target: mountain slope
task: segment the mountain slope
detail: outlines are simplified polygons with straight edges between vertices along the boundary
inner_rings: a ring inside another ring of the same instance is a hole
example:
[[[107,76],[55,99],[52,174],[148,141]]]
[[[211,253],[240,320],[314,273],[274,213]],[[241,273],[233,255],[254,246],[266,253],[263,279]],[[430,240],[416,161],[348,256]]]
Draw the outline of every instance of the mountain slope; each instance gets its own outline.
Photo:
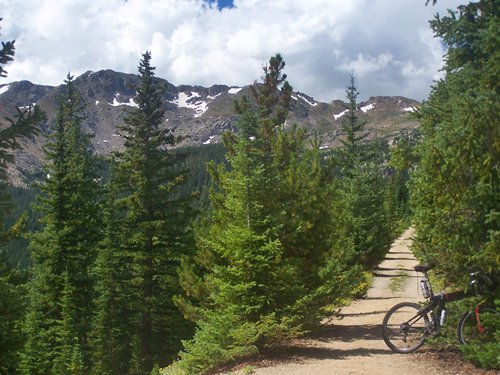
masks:
[[[164,90],[163,100],[167,110],[164,123],[165,127],[175,129],[175,134],[183,138],[178,146],[193,146],[219,142],[223,131],[234,130],[238,118],[233,112],[233,102],[243,95],[251,96],[249,85],[241,88],[222,85],[215,85],[209,88],[185,85],[175,86],[165,80],[156,78]],[[116,126],[121,123],[126,111],[137,105],[133,100],[138,79],[135,75],[115,72],[111,70],[104,70],[97,72],[87,72],[76,78],[74,84],[81,94],[86,106],[84,111],[86,116],[85,129],[95,135],[92,144],[98,154],[105,155],[121,147],[121,140],[116,131]],[[11,170],[11,175],[15,184],[22,184],[22,175],[30,175],[39,170],[42,162],[42,147],[55,115],[57,104],[57,98],[63,86],[54,87],[39,85],[26,81],[0,85],[0,126],[5,126],[4,117],[13,115],[15,106],[24,108],[37,102],[47,113],[49,120],[43,127],[43,134],[25,143],[24,150],[18,152],[16,164]],[[309,134],[317,133],[324,148],[336,146],[341,135],[340,129],[344,108],[342,100],[335,100],[330,103],[322,103],[303,93],[295,92],[292,97],[291,110],[286,126],[296,125],[306,128]],[[402,129],[415,127],[418,123],[407,115],[419,105],[417,101],[401,97],[374,97],[360,104],[360,119],[367,122],[366,129],[375,137],[389,137]]]

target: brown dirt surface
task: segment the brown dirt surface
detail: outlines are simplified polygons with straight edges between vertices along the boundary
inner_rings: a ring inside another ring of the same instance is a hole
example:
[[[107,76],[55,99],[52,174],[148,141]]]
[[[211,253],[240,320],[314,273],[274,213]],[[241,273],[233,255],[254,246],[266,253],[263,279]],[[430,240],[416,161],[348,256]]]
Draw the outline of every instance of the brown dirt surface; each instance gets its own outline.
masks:
[[[492,375],[498,372],[481,370],[461,360],[459,353],[449,352],[436,352],[425,345],[413,354],[398,354],[391,351],[382,340],[381,325],[384,315],[391,306],[403,301],[423,301],[417,282],[420,276],[412,269],[418,263],[411,251],[410,246],[412,242],[413,231],[410,227],[393,244],[389,252],[376,270],[373,284],[365,298],[355,301],[343,308],[338,315],[323,322],[319,332],[263,354],[259,357],[245,362],[219,373],[229,375],[253,374],[258,375],[360,375],[365,374],[376,375],[433,374],[456,375]]]

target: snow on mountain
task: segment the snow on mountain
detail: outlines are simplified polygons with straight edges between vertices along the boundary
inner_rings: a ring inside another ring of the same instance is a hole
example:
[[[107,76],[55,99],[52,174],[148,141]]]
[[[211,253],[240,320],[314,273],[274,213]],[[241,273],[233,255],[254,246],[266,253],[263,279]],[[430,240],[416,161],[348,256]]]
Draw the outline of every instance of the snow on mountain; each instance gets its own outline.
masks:
[[[333,116],[336,121],[338,119],[345,115],[348,111],[347,109],[337,114],[334,114]]]
[[[189,94],[183,93],[185,92],[180,92],[177,98],[171,102],[181,108],[186,108],[194,110],[196,113],[194,117],[200,117],[208,108],[208,103],[204,101],[200,100],[192,100],[201,96],[196,92],[192,92]]]
[[[232,87],[224,85],[216,85],[207,88],[187,85],[175,86],[167,81],[159,78],[157,82],[163,92],[162,98],[166,110],[163,126],[168,129],[174,129],[180,140],[178,147],[195,146],[220,142],[222,134],[226,131],[237,131],[237,124],[238,117],[233,110],[234,95],[249,92],[249,87]],[[123,145],[123,139],[118,135],[117,128],[123,121],[129,107],[138,107],[134,100],[138,79],[136,75],[116,72],[108,69],[93,73],[89,72],[75,79],[75,88],[80,92],[85,103],[95,103],[95,105],[87,105],[84,110],[84,130],[94,135],[93,145],[98,155],[107,155],[114,150],[119,150]],[[62,86],[57,87],[37,85],[27,81],[21,81],[0,85],[0,126],[5,126],[4,118],[15,116],[15,106],[25,108],[27,103],[38,103],[48,116],[48,122],[42,126],[42,133],[32,142],[26,144],[26,149],[20,151],[16,161],[16,170],[12,172],[15,179],[22,181],[22,176],[41,169],[43,155],[42,147],[56,115],[57,97],[62,91]],[[317,134],[323,148],[332,148],[339,144],[342,136],[339,119],[346,115],[345,104],[342,100],[334,100],[329,103],[318,102],[304,93],[294,92],[286,128],[292,124],[305,129],[308,134]],[[359,113],[373,137],[382,136],[389,138],[403,128],[415,128],[419,122],[408,114],[420,106],[417,101],[403,97],[375,96],[360,104]]]
[[[6,85],[4,85],[0,86],[0,95],[8,91],[10,87],[10,85],[8,84]]]
[[[108,103],[108,105],[116,107],[117,106],[128,106],[138,108],[138,104],[132,99],[134,98],[130,98],[128,102],[119,102],[118,100],[120,96],[120,93],[116,92],[113,101],[113,103]],[[99,102],[100,101],[96,101],[96,106]]]
[[[217,97],[221,95],[221,93],[219,93],[217,94],[212,96],[210,95],[207,96],[208,99],[213,100],[217,98]]]
[[[314,107],[319,103],[313,102],[312,102],[309,100],[304,96],[299,93],[297,93],[297,97],[304,101],[310,105]]]
[[[404,110],[402,111],[409,112],[415,112],[417,108],[415,107],[406,107],[402,109]]]
[[[375,108],[375,104],[371,103],[373,104],[369,104],[360,108],[362,112],[366,113],[367,112],[370,110],[374,109]]]
[[[215,136],[210,136],[208,140],[202,143],[205,145],[210,144]]]

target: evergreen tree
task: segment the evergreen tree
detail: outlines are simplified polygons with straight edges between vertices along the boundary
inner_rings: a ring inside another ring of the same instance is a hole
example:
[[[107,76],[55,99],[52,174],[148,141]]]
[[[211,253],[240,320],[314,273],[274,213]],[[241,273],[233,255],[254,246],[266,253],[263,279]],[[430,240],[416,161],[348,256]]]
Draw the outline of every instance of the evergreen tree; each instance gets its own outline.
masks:
[[[93,309],[93,280],[90,272],[96,255],[96,246],[100,236],[101,223],[98,200],[100,188],[96,182],[97,176],[95,161],[91,151],[90,136],[82,132],[82,104],[73,84],[72,77],[68,74],[65,84],[65,93],[59,99],[57,117],[45,149],[47,163],[45,167],[47,178],[44,182],[38,209],[42,216],[43,229],[31,236],[31,249],[33,261],[33,277],[29,287],[29,308],[25,325],[27,342],[22,361],[22,373],[35,374],[87,373],[89,362],[89,348],[88,339]],[[73,367],[76,351],[80,358],[78,368]]]
[[[386,211],[393,217],[392,221],[396,224],[396,230],[402,230],[408,227],[411,223],[413,214],[410,205],[410,195],[409,186],[410,174],[414,172],[418,161],[415,151],[417,145],[421,137],[419,128],[409,130],[404,130],[394,138],[390,151],[389,166],[389,170],[390,178],[386,200]]]
[[[317,321],[324,312],[321,308],[347,293],[355,285],[346,267],[351,255],[337,246],[341,242],[333,235],[336,231],[332,224],[332,211],[327,204],[333,191],[326,188],[317,148],[310,150],[305,147],[304,133],[293,128],[288,132],[284,131],[292,89],[282,71],[285,65],[280,55],[275,55],[264,68],[263,83],[253,85],[254,100],[244,99],[236,104],[236,110],[240,115],[237,134],[228,132],[224,136],[227,164],[211,164],[209,168],[213,183],[210,198],[212,210],[199,227],[197,236],[198,252],[192,261],[185,259],[180,276],[186,295],[175,300],[186,316],[196,322],[199,328],[193,340],[186,342],[180,365],[189,373],[200,373],[220,363],[253,353],[264,347],[282,339],[295,336]]]
[[[0,374],[14,374],[18,367],[20,350],[23,344],[23,337],[21,333],[21,320],[24,313],[23,298],[25,291],[22,285],[25,281],[21,271],[14,269],[8,262],[5,250],[7,242],[17,236],[21,230],[24,222],[23,217],[10,228],[6,228],[6,216],[12,207],[11,198],[8,192],[8,166],[14,162],[13,151],[21,147],[19,139],[28,138],[37,133],[39,124],[46,120],[45,113],[37,106],[24,110],[17,108],[17,115],[12,119],[6,119],[8,125],[0,130],[0,271]],[[4,66],[14,59],[15,52],[14,41],[3,42],[0,51],[0,77],[6,77],[7,73]]]
[[[2,249],[0,252],[0,347],[0,374],[15,374],[19,361],[19,353],[22,348],[24,338],[21,333],[21,319],[24,313],[23,299],[21,298],[25,293],[22,283],[24,281],[19,272],[8,265],[4,251]]]
[[[363,158],[362,153],[366,151],[366,139],[368,135],[364,128],[366,121],[360,121],[357,114],[358,108],[357,98],[359,95],[356,84],[354,72],[350,76],[350,82],[346,89],[346,95],[348,102],[344,106],[348,113],[343,118],[341,126],[344,137],[340,140],[343,146],[340,150],[338,161],[342,169],[343,174],[347,175],[359,165]]]
[[[500,56],[498,41],[500,22],[500,8],[497,0],[482,0],[461,6],[442,18],[438,16],[430,23],[436,36],[441,37],[448,50],[446,57],[445,77],[434,86],[428,100],[419,112],[422,135],[417,151],[420,161],[412,177],[411,189],[417,232],[418,254],[427,262],[432,263],[448,282],[464,284],[469,271],[480,269],[484,271],[500,269],[500,217],[499,213],[500,191],[499,177],[500,151],[498,116],[500,112],[498,63]]]
[[[191,246],[189,230],[190,210],[187,200],[173,199],[175,192],[185,178],[185,171],[175,170],[179,155],[170,150],[176,142],[173,132],[162,128],[165,110],[161,100],[162,91],[154,80],[154,69],[151,65],[151,53],[145,52],[139,64],[139,84],[135,101],[139,107],[128,114],[119,130],[124,139],[124,151],[116,155],[109,190],[112,194],[107,210],[107,232],[99,258],[99,302],[94,335],[97,345],[93,372],[97,374],[149,374],[155,364],[165,365],[180,348],[180,341],[191,334],[190,327],[173,303],[172,296],[180,291],[176,275],[181,256]],[[129,326],[123,326],[122,321],[129,322]],[[110,350],[112,343],[119,343]]]
[[[2,49],[0,49],[0,77],[6,77],[7,73],[4,67],[6,64],[14,60],[15,50],[15,41],[9,41],[5,42],[2,42]],[[4,18],[0,18],[0,23],[3,19]]]
[[[375,140],[367,141],[368,134],[364,130],[365,123],[359,120],[357,98],[359,94],[355,82],[355,76],[351,73],[349,85],[345,88],[348,101],[346,108],[348,112],[342,125],[345,136],[341,141],[342,145],[335,153],[334,162],[340,176],[340,194],[347,205],[347,214],[341,219],[348,228],[348,235],[352,240],[359,262],[369,267],[377,263],[388,249],[392,238],[390,216],[386,212],[385,200],[386,196],[386,183],[382,175],[384,162],[380,141]]]

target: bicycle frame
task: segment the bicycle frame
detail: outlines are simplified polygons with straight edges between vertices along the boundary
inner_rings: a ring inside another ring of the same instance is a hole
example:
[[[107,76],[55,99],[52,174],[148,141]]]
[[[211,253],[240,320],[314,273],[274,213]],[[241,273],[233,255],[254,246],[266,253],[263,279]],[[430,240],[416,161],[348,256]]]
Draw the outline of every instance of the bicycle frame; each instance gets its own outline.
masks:
[[[400,353],[409,353],[415,351],[423,345],[426,336],[437,335],[445,323],[447,311],[446,303],[481,295],[478,288],[479,281],[489,286],[492,281],[478,272],[470,274],[472,288],[468,290],[461,290],[448,293],[444,292],[437,294],[433,293],[432,286],[428,278],[427,271],[432,268],[428,266],[415,266],[415,271],[424,273],[424,277],[420,283],[423,294],[427,301],[425,305],[413,302],[401,302],[392,307],[385,316],[382,325],[382,335],[387,345],[394,351]],[[461,343],[467,346],[466,339],[471,332],[470,328],[464,336],[463,329],[470,326],[472,316],[480,334],[487,333],[484,338],[491,340],[491,323],[491,318],[486,319],[488,326],[483,325],[483,312],[487,317],[494,316],[493,322],[500,313],[493,307],[485,305],[480,302],[474,308],[463,315],[459,323],[457,334]],[[411,311],[411,318],[405,317],[403,321],[398,318]]]

